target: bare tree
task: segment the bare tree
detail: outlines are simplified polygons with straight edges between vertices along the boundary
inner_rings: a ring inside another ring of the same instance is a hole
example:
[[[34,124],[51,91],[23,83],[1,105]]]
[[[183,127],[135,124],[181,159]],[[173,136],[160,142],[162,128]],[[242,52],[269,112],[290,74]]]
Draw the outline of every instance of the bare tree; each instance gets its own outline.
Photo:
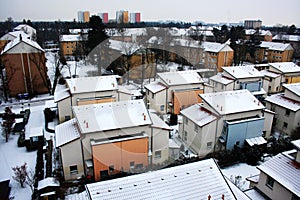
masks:
[[[20,183],[21,187],[24,188],[25,186],[25,184],[29,185],[32,191],[33,191],[33,189],[34,177],[33,172],[29,171],[27,167],[27,163],[25,162],[23,165],[14,167],[12,169],[14,173],[13,179]]]

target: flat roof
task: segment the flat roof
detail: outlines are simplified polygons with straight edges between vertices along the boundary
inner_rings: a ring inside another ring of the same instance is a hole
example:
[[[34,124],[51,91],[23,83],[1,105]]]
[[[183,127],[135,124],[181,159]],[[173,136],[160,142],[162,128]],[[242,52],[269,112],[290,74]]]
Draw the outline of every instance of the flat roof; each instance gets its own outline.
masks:
[[[254,66],[255,65],[248,65],[246,66],[236,66],[226,67],[222,67],[223,70],[236,79],[251,78],[259,78],[263,77],[263,74],[260,73]]]
[[[209,159],[201,161],[174,167],[168,168],[146,173],[139,174],[111,180],[88,184],[86,186],[87,193],[91,200],[98,199],[174,199],[207,199],[209,195],[214,199],[221,199],[223,194],[225,199],[229,200],[232,199],[236,199],[236,197],[226,181],[219,168],[213,159]]]
[[[76,78],[66,79],[67,84],[69,89],[72,94],[81,93],[92,92],[107,91],[118,90],[117,79],[115,75],[111,75],[109,76],[104,76],[86,77],[82,77]]]
[[[280,93],[282,94],[276,94],[269,96],[264,100],[267,102],[269,102],[285,108],[286,108],[295,112],[299,110],[300,108],[300,103],[291,99],[284,97],[284,94]]]
[[[194,70],[189,70],[185,71],[167,72],[157,74],[159,77],[163,82],[165,84],[168,86],[180,85],[195,84],[199,83],[204,83],[204,82],[200,75]]]
[[[138,100],[124,101],[95,104],[86,105],[78,106],[73,106],[73,111],[78,123],[79,128],[82,133],[87,133],[103,131],[140,126],[153,124],[152,123],[144,102],[141,98]]]
[[[56,126],[55,129],[55,141],[56,147],[59,147],[74,140],[79,138],[80,136],[80,134],[76,126],[76,121],[74,118],[70,120],[62,123]]]
[[[185,116],[195,123],[201,127],[217,119],[217,117],[210,112],[205,109],[199,104],[196,104],[194,105],[182,110],[181,113],[181,114]]]
[[[263,104],[252,95],[249,91],[244,89],[244,90],[227,91],[214,93],[199,94],[203,101],[205,102],[217,112],[221,115],[231,114],[236,113],[244,112],[248,111],[261,110],[265,108]]]

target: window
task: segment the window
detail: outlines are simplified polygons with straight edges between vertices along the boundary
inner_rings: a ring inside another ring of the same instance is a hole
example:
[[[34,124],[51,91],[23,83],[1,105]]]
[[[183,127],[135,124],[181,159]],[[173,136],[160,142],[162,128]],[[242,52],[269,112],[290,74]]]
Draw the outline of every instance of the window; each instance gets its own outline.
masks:
[[[267,179],[266,186],[270,188],[271,190],[273,187],[274,183],[274,179],[268,176]]]
[[[161,151],[156,151],[155,154],[155,158],[161,158]]]
[[[184,140],[187,141],[187,133],[188,132],[184,131]]]
[[[108,176],[109,178],[108,171],[109,170],[104,170],[100,171],[100,179],[106,179]]]
[[[198,132],[198,125],[196,124],[194,124],[194,130],[197,134]]]
[[[69,166],[70,172],[70,174],[78,174],[78,170],[77,165],[72,165],[74,166]]]
[[[210,142],[207,142],[207,148],[208,150],[212,149],[212,144],[214,143]]]
[[[114,170],[114,165],[110,165],[112,166],[109,166],[109,171],[111,174]]]
[[[268,86],[268,91],[272,90],[271,89],[271,86]]]
[[[164,105],[161,105],[160,107],[160,111],[164,111]]]
[[[154,99],[154,93],[152,93],[152,99]]]
[[[130,168],[134,168],[135,164],[135,162],[133,161],[131,162],[130,163]]]
[[[285,128],[285,130],[288,126],[288,123],[284,122],[283,124],[283,128]]]
[[[143,168],[143,164],[141,163],[139,164],[138,165],[137,163],[136,168],[139,169]]]
[[[289,116],[290,114],[290,110],[286,109],[285,114],[285,116]]]
[[[65,121],[67,121],[71,119],[71,117],[69,116],[65,116]]]

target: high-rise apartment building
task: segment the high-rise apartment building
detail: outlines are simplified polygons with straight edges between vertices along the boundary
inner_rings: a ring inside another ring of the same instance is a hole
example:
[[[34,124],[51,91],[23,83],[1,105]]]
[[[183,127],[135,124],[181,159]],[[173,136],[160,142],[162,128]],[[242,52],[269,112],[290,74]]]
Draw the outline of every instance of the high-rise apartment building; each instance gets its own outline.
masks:
[[[109,19],[108,18],[108,13],[106,12],[104,13],[99,13],[98,15],[102,20],[103,23],[108,23]]]
[[[260,20],[245,20],[244,25],[245,29],[258,29],[256,28],[260,29],[262,25],[262,21]]]
[[[141,19],[139,11],[138,13],[130,13],[130,23],[138,23],[142,21],[139,19]]]
[[[84,23],[89,22],[90,18],[90,12],[88,11],[78,11],[78,22],[83,22]]]
[[[119,23],[129,23],[129,13],[128,11],[120,10],[122,11],[117,11],[116,14],[116,22]]]

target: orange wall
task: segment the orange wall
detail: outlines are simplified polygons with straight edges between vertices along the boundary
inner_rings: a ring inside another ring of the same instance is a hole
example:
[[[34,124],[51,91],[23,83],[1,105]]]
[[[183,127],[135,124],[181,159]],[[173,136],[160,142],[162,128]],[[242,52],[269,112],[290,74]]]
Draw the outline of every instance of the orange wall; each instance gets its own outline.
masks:
[[[173,98],[174,114],[180,114],[180,112],[182,109],[195,104],[197,103],[201,103],[202,101],[202,99],[198,95],[203,93],[203,90],[194,90],[192,91],[185,91],[173,93]]]
[[[109,166],[113,165],[115,170],[112,174],[116,173],[122,170],[125,171],[130,171],[130,162],[134,161],[135,164],[143,164],[144,167],[148,165],[148,138],[147,137],[143,138],[122,141],[111,143],[101,144],[92,146],[92,150],[94,167],[94,171],[95,181],[100,181],[100,171],[109,170]]]

